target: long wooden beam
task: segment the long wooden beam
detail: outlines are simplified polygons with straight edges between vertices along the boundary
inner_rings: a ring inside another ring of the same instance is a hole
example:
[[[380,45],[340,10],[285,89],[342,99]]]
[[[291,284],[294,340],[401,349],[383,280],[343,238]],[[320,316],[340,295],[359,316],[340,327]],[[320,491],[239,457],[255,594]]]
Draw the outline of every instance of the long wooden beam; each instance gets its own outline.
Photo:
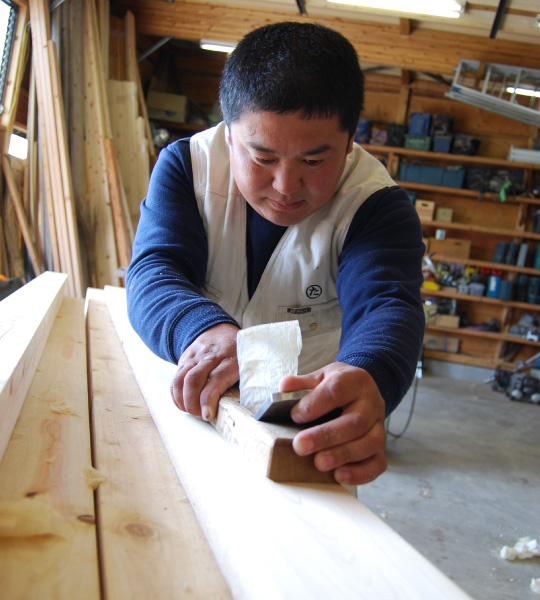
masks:
[[[91,466],[85,343],[84,302],[80,299],[64,298],[47,340],[38,368],[32,381],[12,437],[0,466],[0,577],[3,600],[32,598],[96,600],[101,597],[100,591],[93,491],[87,484],[83,473]],[[38,313],[43,297],[35,288],[30,301]],[[9,353],[2,351],[2,361]]]
[[[34,374],[63,297],[67,276],[63,274],[45,272],[3,300],[0,304],[0,386],[0,461],[4,453]]]
[[[170,400],[169,384],[176,365],[166,363],[152,354],[132,330],[127,319],[125,293],[121,288],[105,288],[109,311],[148,406],[179,476],[235,599],[240,600],[268,600],[295,598],[356,600],[362,598],[377,600],[417,600],[425,598],[465,599],[469,597],[359,501],[337,484],[278,484],[253,471],[248,462],[208,424],[179,411]]]
[[[139,33],[157,36],[173,36],[179,39],[193,40],[208,39],[236,42],[253,29],[260,26],[282,21],[317,22],[331,27],[343,33],[354,45],[362,62],[445,75],[452,75],[461,58],[540,69],[540,56],[538,45],[504,40],[493,40],[478,36],[423,29],[414,30],[410,35],[403,35],[400,26],[341,18],[315,17],[295,13],[291,1],[291,12],[270,11],[254,8],[230,6],[208,2],[202,3],[185,0],[177,0],[173,3],[167,3],[160,0],[147,0],[136,2],[119,0],[114,3],[116,11],[130,10],[135,16]]]
[[[106,479],[96,490],[99,544],[101,551],[104,598],[115,599],[157,598],[161,600],[172,600],[178,598],[213,598],[230,599],[229,591],[177,477],[136,382],[107,311],[103,290],[90,289],[87,293],[88,352],[95,466]]]

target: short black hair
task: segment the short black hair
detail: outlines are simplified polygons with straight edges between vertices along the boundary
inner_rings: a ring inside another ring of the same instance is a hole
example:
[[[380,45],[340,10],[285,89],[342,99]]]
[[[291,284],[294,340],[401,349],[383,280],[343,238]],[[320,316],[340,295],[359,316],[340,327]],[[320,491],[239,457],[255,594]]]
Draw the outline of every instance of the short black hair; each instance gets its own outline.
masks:
[[[343,129],[353,137],[363,108],[364,90],[364,78],[355,49],[343,35],[328,27],[312,23],[280,22],[253,30],[241,40],[226,62],[220,85],[219,96],[221,108],[225,121],[229,126],[240,118],[247,111],[259,112],[266,111],[281,114],[302,111],[304,118],[317,117],[323,118],[337,116]]]

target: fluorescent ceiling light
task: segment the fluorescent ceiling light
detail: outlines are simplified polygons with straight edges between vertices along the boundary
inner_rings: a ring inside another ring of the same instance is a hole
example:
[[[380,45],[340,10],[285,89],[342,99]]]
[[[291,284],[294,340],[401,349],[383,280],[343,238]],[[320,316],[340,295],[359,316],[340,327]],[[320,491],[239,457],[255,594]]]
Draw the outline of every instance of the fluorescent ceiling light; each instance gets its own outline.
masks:
[[[200,40],[200,48],[207,50],[223,52],[230,53],[233,51],[237,44],[226,42],[217,41],[211,40]]]
[[[533,88],[519,88],[515,89],[514,87],[507,87],[505,91],[511,94],[523,95],[524,96],[540,98],[540,91],[532,89]]]
[[[450,18],[458,18],[462,15],[465,2],[458,0],[409,0],[407,3],[402,0],[326,0],[329,2],[338,3],[373,9],[390,10],[402,13],[409,13]]]

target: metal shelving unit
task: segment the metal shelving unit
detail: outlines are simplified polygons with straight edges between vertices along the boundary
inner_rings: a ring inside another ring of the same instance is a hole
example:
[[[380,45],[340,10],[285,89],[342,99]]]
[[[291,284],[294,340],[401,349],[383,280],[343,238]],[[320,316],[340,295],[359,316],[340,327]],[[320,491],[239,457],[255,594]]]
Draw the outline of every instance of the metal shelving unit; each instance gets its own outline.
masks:
[[[536,92],[540,92],[540,70],[529,69],[494,63],[483,63],[473,60],[461,59],[455,73],[450,92],[446,93],[447,97],[484,109],[535,127],[540,127],[540,97],[536,97]],[[519,102],[519,95],[515,92],[519,88],[525,88],[531,91],[529,106]]]

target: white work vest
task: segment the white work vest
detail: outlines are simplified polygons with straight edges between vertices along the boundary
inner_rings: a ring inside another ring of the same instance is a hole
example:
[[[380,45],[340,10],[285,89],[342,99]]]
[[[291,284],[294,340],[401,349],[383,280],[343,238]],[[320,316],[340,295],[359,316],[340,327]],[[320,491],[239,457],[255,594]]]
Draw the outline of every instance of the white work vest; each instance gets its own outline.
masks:
[[[341,329],[341,313],[335,285],[338,269],[338,259],[351,221],[361,204],[376,191],[395,184],[382,164],[356,144],[347,158],[344,171],[335,194],[329,202],[297,225],[289,226],[281,238],[264,271],[254,295],[250,299],[248,293],[246,241],[246,202],[236,186],[230,169],[229,148],[226,142],[226,125],[221,123],[217,126],[192,136],[190,145],[195,195],[207,235],[209,253],[206,280],[203,292],[205,296],[215,301],[244,328],[259,324],[297,319],[300,324],[303,345],[299,360],[299,373],[304,374],[333,362],[338,352]]]

